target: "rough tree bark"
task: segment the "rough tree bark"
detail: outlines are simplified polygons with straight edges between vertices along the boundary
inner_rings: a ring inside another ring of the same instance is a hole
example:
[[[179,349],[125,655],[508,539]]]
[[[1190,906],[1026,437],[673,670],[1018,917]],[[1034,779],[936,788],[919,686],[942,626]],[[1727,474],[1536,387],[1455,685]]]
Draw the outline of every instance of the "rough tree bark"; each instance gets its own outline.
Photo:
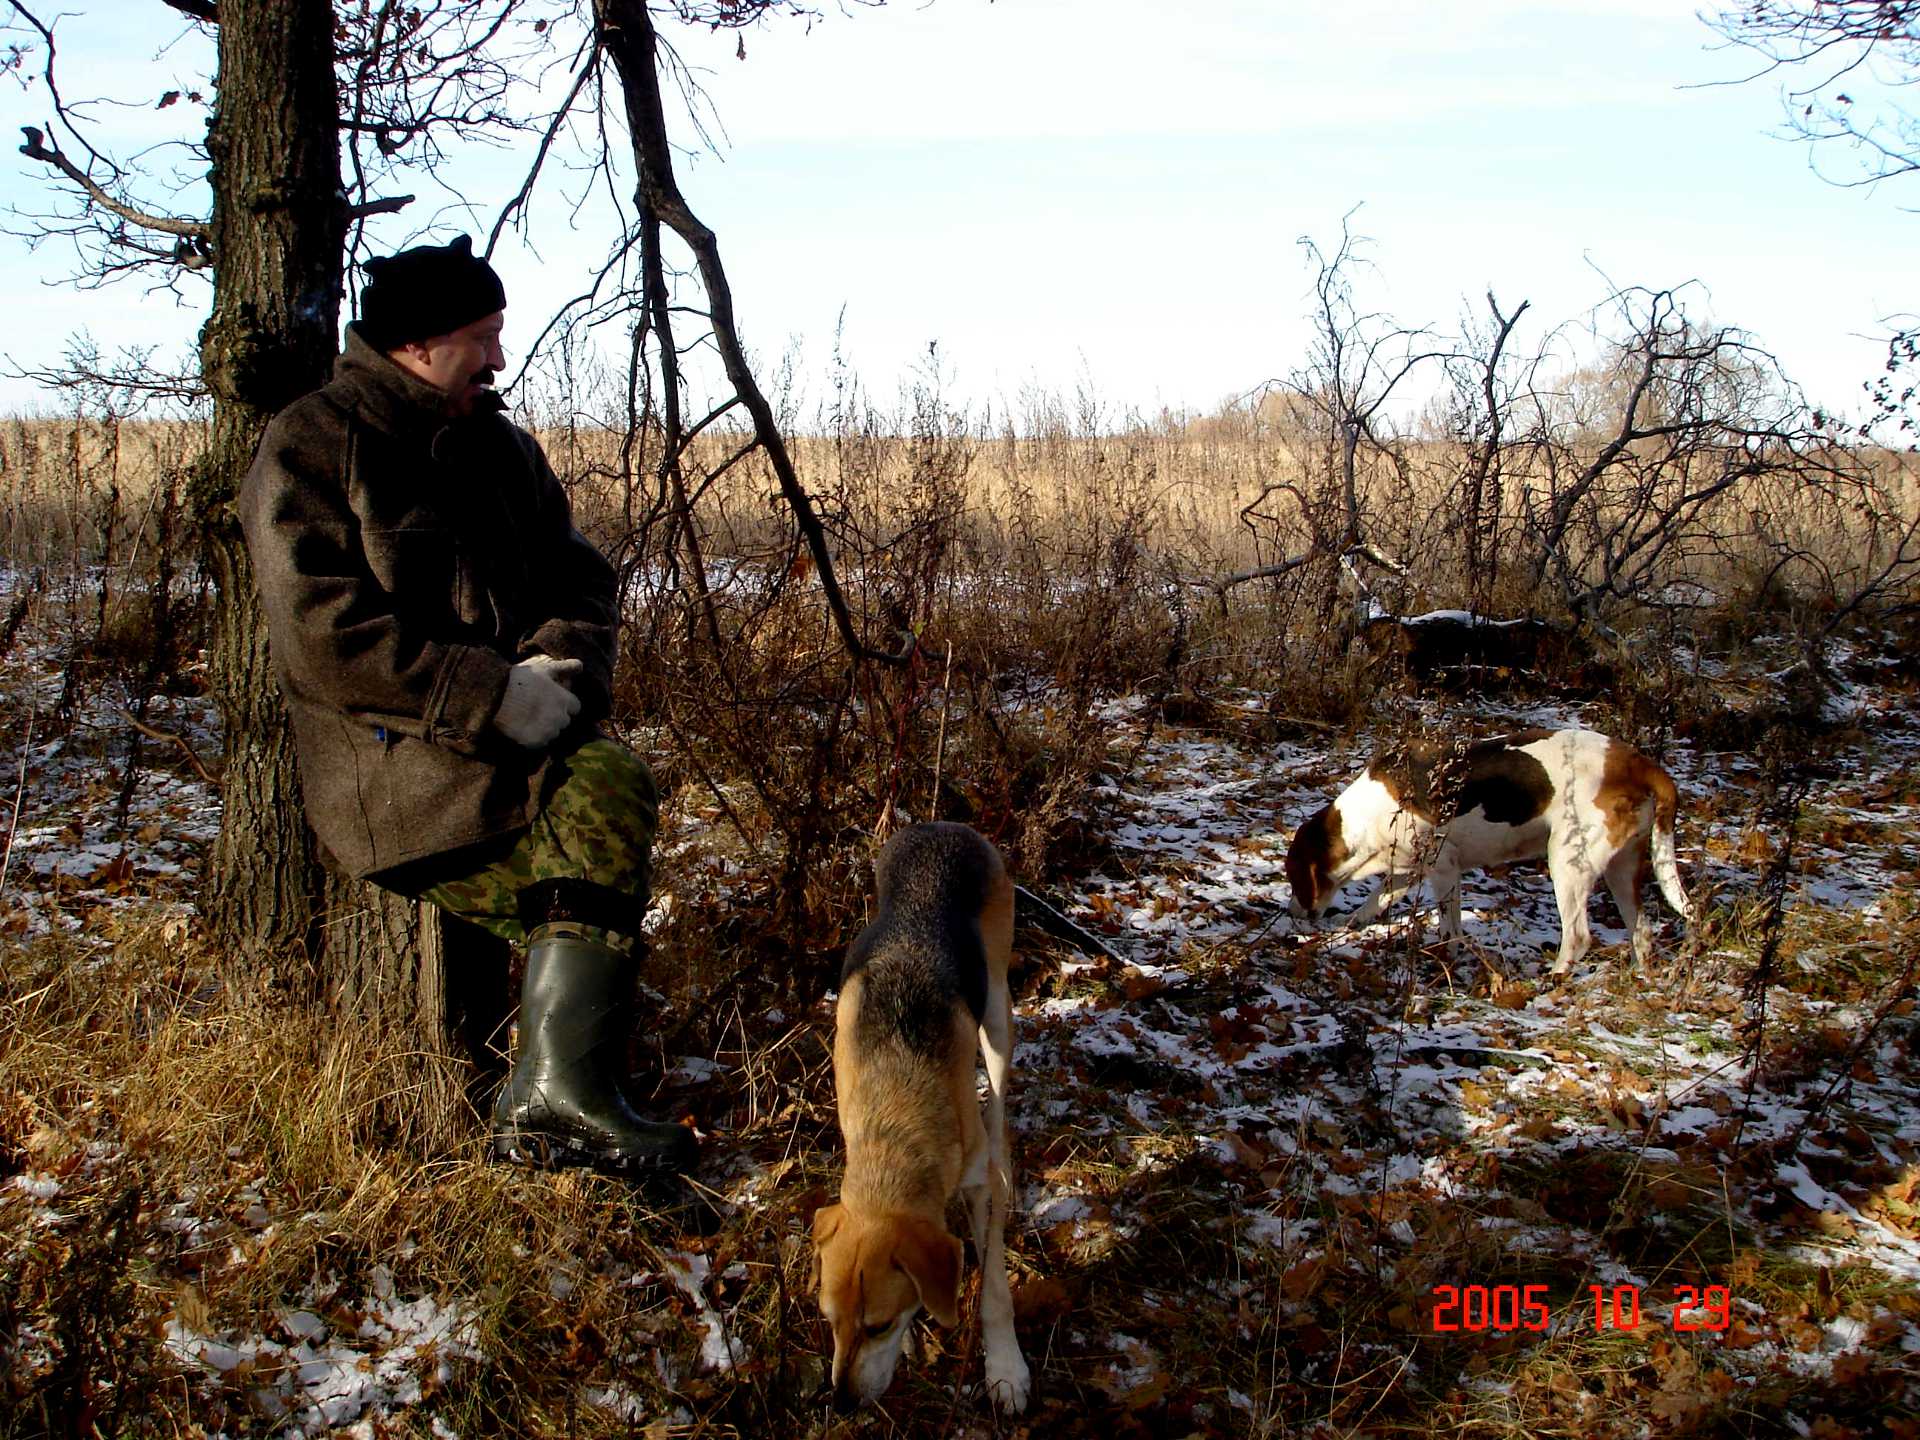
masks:
[[[326,871],[316,855],[302,805],[288,716],[269,668],[267,632],[232,504],[266,426],[277,409],[327,381],[336,352],[349,210],[342,191],[338,95],[333,63],[334,17],[329,0],[223,0],[218,9],[219,82],[210,138],[215,303],[201,337],[202,370],[215,405],[210,443],[195,482],[205,550],[218,589],[214,684],[224,723],[223,818],[209,866],[204,911],[236,977],[323,1000],[354,1023],[416,1033],[433,1048],[470,1043],[494,1028],[504,1003],[505,951],[477,930],[444,930],[437,911]]]
[[[266,425],[277,409],[326,380],[336,348],[346,220],[342,199],[331,6],[324,0],[225,0],[220,8],[218,86],[210,133],[214,307],[201,335],[201,369],[215,405],[210,442],[196,478],[197,509],[218,595],[213,680],[224,728],[222,825],[209,865],[205,910],[215,941],[248,967],[283,964],[286,956],[318,957],[317,902],[322,880],[302,812],[288,717],[268,667],[266,628],[232,503]]]

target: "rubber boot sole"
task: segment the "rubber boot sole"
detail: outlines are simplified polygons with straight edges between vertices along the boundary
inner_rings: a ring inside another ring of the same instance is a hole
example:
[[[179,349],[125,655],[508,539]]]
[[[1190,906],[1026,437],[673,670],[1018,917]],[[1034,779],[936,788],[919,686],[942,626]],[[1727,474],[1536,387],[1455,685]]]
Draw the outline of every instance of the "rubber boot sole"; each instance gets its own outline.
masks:
[[[585,1142],[528,1130],[497,1133],[492,1143],[495,1159],[526,1168],[544,1170],[587,1169],[623,1178],[656,1179],[681,1176],[691,1170],[697,1161],[697,1148],[688,1144],[683,1155],[663,1155],[657,1152],[625,1152],[592,1146]]]

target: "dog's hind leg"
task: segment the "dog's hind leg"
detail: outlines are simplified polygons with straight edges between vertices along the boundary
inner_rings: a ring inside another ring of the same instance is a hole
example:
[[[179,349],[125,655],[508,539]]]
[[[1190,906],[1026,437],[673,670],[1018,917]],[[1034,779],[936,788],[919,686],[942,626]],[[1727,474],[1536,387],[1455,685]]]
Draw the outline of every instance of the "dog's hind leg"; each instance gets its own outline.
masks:
[[[1548,973],[1557,976],[1566,975],[1591,947],[1591,934],[1587,915],[1588,901],[1598,876],[1589,868],[1589,858],[1583,851],[1549,845],[1546,863],[1553,883],[1561,925],[1561,940],[1558,957]]]
[[[1642,904],[1644,871],[1642,847],[1630,844],[1614,855],[1605,868],[1604,878],[1631,939],[1631,950],[1635,963],[1645,968],[1652,958],[1652,927],[1650,918]]]
[[[971,1237],[974,1245],[976,1261],[983,1264],[986,1251],[993,1154],[976,1095],[971,1095],[960,1113],[963,1133],[963,1162],[958,1187],[968,1207]]]
[[[1450,956],[1457,956],[1462,935],[1460,899],[1461,871],[1457,854],[1451,845],[1443,845],[1436,856],[1428,877],[1441,914],[1441,928]]]
[[[1011,1003],[1003,975],[989,989],[986,1015],[979,1032],[988,1081],[986,1125],[988,1157],[984,1226],[977,1201],[974,1210],[976,1238],[984,1228],[984,1245],[979,1252],[981,1268],[981,1306],[987,1388],[997,1406],[1011,1414],[1025,1411],[1030,1393],[1030,1372],[1017,1340],[1005,1249],[1005,1233],[1012,1196],[1012,1171],[1006,1105],[1012,1053]]]

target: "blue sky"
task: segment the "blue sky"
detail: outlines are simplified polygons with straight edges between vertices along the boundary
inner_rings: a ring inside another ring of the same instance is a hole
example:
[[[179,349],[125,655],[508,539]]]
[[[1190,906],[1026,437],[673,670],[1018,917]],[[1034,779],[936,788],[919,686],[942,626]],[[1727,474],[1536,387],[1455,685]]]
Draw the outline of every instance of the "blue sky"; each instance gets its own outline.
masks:
[[[1884,355],[1881,321],[1916,304],[1911,277],[1920,188],[1836,189],[1811,172],[1806,148],[1783,140],[1777,82],[1712,86],[1752,70],[1752,58],[1724,50],[1689,5],[1621,0],[1282,3],[1278,0],[1215,0],[1192,11],[1155,0],[935,0],[749,31],[741,61],[733,37],[667,32],[709,94],[724,142],[682,159],[683,190],[720,239],[743,328],[764,369],[797,346],[807,397],[818,397],[835,330],[868,389],[887,399],[937,340],[949,395],[1004,411],[1029,387],[1070,396],[1084,385],[1114,414],[1208,408],[1297,367],[1304,355],[1311,274],[1297,238],[1337,245],[1342,216],[1371,241],[1357,287],[1363,308],[1450,330],[1491,285],[1504,307],[1532,301],[1522,340],[1583,316],[1617,284],[1697,285],[1695,313],[1754,332],[1819,402],[1848,408]],[[202,310],[127,285],[89,296],[44,288],[65,257],[2,237],[6,356],[32,364],[57,359],[63,336],[84,327],[102,342],[189,347]],[[60,33],[70,96],[81,82],[146,97],[191,78],[207,47],[156,0],[69,4]],[[582,279],[605,245],[604,216],[571,208],[554,189],[541,202],[532,252],[508,244],[497,259],[510,296],[508,346]],[[510,152],[471,165],[463,183],[480,216],[438,207],[430,193],[382,233],[393,243],[487,226],[526,161]],[[43,97],[0,80],[0,120],[9,134],[44,115]],[[31,203],[43,175],[11,153],[0,167],[0,203]],[[55,402],[0,381],[0,409],[48,408]],[[144,128],[191,116],[181,107],[116,114]]]

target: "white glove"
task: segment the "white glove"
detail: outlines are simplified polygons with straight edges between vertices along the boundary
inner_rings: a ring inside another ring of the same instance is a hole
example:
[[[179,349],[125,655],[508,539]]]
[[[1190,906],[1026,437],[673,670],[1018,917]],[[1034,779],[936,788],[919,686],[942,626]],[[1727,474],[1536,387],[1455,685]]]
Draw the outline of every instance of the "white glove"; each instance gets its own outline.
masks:
[[[507,685],[493,722],[496,729],[521,746],[534,750],[550,744],[580,712],[581,702],[562,681],[582,670],[583,662],[577,659],[559,659],[546,655],[536,655],[514,665],[509,672]]]

